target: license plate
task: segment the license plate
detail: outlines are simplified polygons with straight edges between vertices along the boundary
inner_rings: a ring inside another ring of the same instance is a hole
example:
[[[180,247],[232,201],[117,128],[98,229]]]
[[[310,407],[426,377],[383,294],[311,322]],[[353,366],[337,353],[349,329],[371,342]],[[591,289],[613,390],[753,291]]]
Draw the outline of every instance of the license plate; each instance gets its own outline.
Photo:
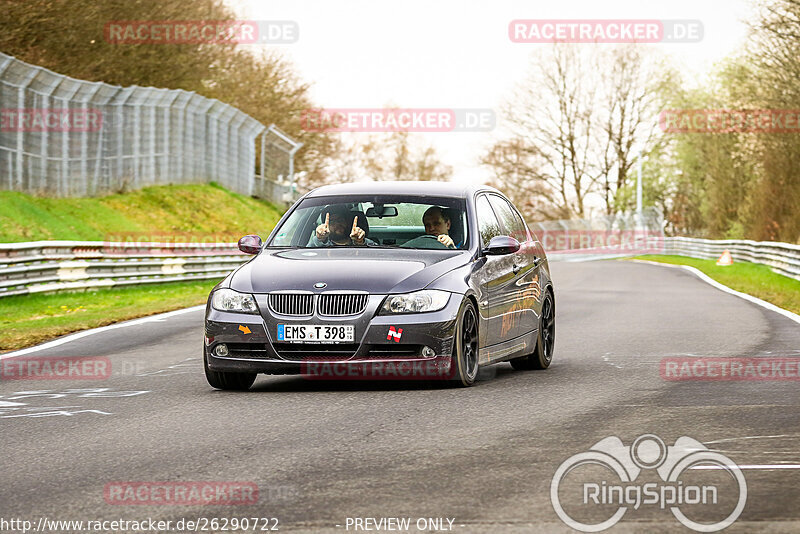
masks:
[[[320,343],[324,342],[337,343],[353,342],[355,337],[354,332],[354,325],[295,325],[279,324],[277,327],[277,341],[293,342]]]

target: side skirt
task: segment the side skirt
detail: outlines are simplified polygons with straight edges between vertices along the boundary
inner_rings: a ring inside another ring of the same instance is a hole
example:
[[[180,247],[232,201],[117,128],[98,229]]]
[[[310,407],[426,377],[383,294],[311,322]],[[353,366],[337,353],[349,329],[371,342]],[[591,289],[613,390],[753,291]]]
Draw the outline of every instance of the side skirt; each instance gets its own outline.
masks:
[[[509,360],[521,356],[528,354],[534,350],[537,339],[538,330],[535,330],[530,333],[493,345],[481,348],[479,360],[480,365],[488,365]]]

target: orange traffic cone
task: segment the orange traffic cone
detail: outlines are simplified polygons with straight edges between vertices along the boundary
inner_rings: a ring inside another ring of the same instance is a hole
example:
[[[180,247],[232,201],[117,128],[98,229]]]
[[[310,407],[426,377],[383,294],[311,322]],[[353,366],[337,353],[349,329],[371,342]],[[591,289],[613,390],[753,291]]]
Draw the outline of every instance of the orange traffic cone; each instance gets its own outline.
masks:
[[[733,265],[733,259],[731,253],[726,249],[719,258],[716,263],[716,265],[724,266]]]

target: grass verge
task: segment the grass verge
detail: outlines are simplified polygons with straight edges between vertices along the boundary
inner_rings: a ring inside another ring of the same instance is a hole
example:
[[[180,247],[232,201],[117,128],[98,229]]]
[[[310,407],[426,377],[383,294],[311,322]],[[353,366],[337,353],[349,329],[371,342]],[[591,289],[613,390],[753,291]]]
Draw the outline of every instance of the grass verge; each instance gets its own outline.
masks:
[[[729,266],[717,266],[715,260],[698,259],[689,257],[673,255],[643,255],[632,259],[639,259],[669,264],[693,266],[715,280],[733,289],[756,297],[797,314],[800,314],[800,281],[773,272],[765,265],[746,262],[737,262]]]
[[[270,203],[235,193],[212,183],[205,184],[154,186],[131,192],[85,198],[51,198],[0,190],[0,243],[43,240],[132,241],[154,240],[177,241],[236,241],[244,234],[259,234],[265,239],[285,210]],[[213,280],[145,285],[80,292],[29,295],[0,298],[0,352],[31,346],[68,333],[204,303],[210,290],[217,282]]]
[[[88,291],[15,296],[0,298],[0,352],[25,348],[70,333],[135,318],[178,309],[205,303],[211,289],[219,280],[203,280],[199,281],[154,284]]]
[[[134,234],[198,234],[225,235],[233,243],[244,234],[259,234],[265,239],[285,210],[270,203],[232,192],[213,184],[152,186],[136,191],[99,197],[79,198],[50,198],[9,191],[0,191],[0,243],[46,240],[76,240],[105,241],[111,236]]]

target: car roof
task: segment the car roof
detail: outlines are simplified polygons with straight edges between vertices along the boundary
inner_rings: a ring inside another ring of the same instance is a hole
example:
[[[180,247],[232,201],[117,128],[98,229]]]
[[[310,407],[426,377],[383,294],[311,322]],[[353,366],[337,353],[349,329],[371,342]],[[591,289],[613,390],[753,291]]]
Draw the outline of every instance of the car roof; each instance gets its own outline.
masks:
[[[308,193],[306,197],[318,197],[344,195],[379,194],[387,194],[391,195],[398,194],[442,196],[461,198],[471,197],[473,193],[484,190],[498,192],[497,190],[491,187],[481,185],[477,186],[453,182],[407,181],[388,181],[376,182],[356,182],[328,185],[317,188]]]

